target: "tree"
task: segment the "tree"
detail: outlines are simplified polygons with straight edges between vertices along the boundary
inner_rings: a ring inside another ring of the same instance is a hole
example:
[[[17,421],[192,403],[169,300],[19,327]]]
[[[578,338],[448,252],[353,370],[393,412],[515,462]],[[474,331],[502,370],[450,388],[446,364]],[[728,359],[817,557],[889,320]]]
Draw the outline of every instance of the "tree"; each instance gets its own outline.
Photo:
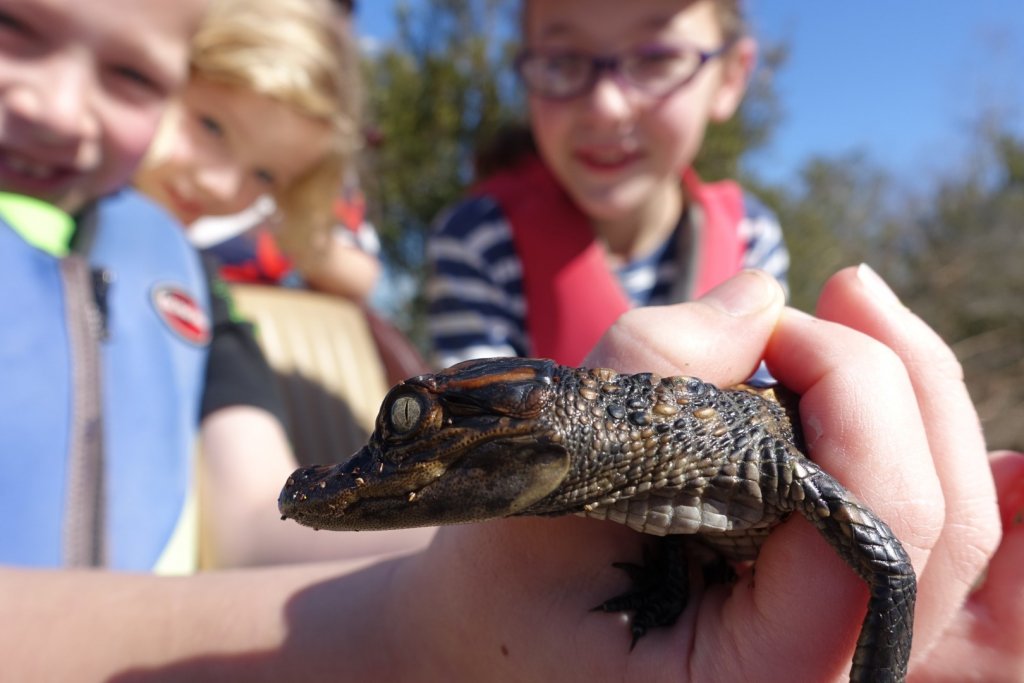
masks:
[[[434,0],[417,4],[415,10],[401,3],[396,14],[397,42],[367,60],[369,114],[378,142],[369,154],[367,180],[372,216],[380,232],[385,257],[397,277],[412,283],[413,299],[405,307],[412,314],[400,321],[415,340],[423,343],[424,245],[431,223],[441,210],[459,198],[471,176],[471,158],[478,144],[505,122],[520,117],[521,103],[509,66],[514,53],[508,4],[499,0]]]
[[[892,276],[905,302],[933,326],[952,345],[962,363],[969,388],[976,403],[991,446],[1024,449],[1024,435],[1019,416],[1024,413],[1024,307],[1020,306],[1024,289],[1024,251],[1020,236],[1024,213],[1024,141],[1007,130],[987,128],[980,133],[979,158],[937,184],[915,221],[908,221],[904,267]]]
[[[1024,449],[1018,416],[1024,408],[1024,311],[1019,302],[1024,289],[1020,228],[1024,215],[1024,141],[1000,128],[984,127],[979,134],[978,157],[965,161],[948,177],[916,192],[857,152],[836,159],[814,158],[804,164],[798,188],[768,193],[785,230],[793,264],[790,273],[793,305],[810,311],[825,279],[842,266],[864,261],[871,263],[892,285],[903,301],[952,345],[963,366],[967,384],[978,407],[991,446]]]
[[[725,178],[740,179],[745,183],[749,180],[746,176],[740,163],[745,155],[766,145],[771,139],[773,133],[782,118],[782,114],[775,86],[775,76],[784,65],[788,55],[786,45],[762,46],[759,62],[748,88],[747,93],[736,115],[725,122],[709,125],[695,167],[704,180],[717,180]]]
[[[827,278],[841,267],[869,259],[878,266],[877,259],[885,256],[885,252],[876,248],[880,241],[886,241],[895,228],[888,210],[891,179],[862,153],[852,153],[837,159],[813,158],[804,163],[797,187],[785,190],[777,188],[761,192],[775,209],[784,229],[791,260],[790,281],[791,303],[801,309],[811,311],[822,286]]]

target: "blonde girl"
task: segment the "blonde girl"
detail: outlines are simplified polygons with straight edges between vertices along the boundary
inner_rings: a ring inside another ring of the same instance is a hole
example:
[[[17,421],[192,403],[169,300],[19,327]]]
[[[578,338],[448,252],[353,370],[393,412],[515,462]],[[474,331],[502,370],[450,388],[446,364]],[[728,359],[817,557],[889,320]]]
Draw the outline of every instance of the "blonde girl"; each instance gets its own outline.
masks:
[[[323,0],[215,0],[191,46],[191,80],[163,124],[161,132],[135,179],[136,186],[170,210],[186,226],[201,217],[237,214],[264,196],[272,198],[277,241],[287,255],[299,264],[315,262],[317,253],[326,249],[335,220],[330,208],[360,141],[360,94],[357,59],[349,32],[338,30],[337,10]]]

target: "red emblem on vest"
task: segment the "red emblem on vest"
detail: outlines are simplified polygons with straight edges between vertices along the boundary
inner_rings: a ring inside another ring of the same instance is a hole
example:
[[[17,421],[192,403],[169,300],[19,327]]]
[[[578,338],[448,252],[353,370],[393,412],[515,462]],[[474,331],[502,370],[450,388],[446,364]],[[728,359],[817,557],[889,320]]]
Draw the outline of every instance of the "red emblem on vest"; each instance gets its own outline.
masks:
[[[211,341],[211,325],[207,314],[191,294],[176,285],[158,285],[153,288],[151,298],[157,314],[174,334],[191,344],[204,347]]]

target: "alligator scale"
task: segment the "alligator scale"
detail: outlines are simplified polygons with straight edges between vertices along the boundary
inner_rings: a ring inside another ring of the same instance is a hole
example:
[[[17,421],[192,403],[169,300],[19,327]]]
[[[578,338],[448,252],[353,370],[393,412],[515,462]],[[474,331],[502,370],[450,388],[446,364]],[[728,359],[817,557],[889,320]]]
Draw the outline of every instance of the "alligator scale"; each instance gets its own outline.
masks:
[[[731,575],[725,562],[752,560],[770,529],[794,512],[805,516],[871,589],[849,680],[870,683],[904,681],[911,647],[916,578],[906,552],[888,526],[803,454],[794,405],[780,403],[772,391],[741,385],[724,390],[690,377],[661,378],[648,373],[627,375],[605,369],[568,368],[547,360],[504,358],[467,361],[436,374],[411,378],[394,387],[385,399],[369,442],[345,464],[302,468],[290,476],[278,500],[282,516],[311,527],[339,530],[388,529],[478,521],[508,516],[577,514],[622,523],[641,533],[664,537],[664,559],[645,568],[625,565],[632,575],[657,570],[662,578],[646,590],[611,599],[600,607],[606,611],[631,610],[634,643],[648,628],[672,624],[686,605],[686,552],[674,550],[687,535],[724,559],[709,577]]]

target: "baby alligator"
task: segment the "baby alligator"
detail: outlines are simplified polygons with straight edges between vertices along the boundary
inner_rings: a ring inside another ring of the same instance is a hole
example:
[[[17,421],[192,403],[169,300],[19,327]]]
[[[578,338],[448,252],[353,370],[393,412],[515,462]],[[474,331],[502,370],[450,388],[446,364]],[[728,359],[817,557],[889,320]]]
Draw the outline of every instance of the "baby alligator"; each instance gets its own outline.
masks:
[[[369,443],[343,465],[301,468],[289,478],[278,499],[282,516],[311,527],[340,530],[387,529],[477,521],[515,515],[559,515],[571,513],[623,523],[638,532],[678,539],[688,533],[729,561],[752,560],[770,530],[795,510],[812,522],[835,550],[870,586],[870,599],[853,660],[850,681],[878,683],[904,680],[911,646],[916,580],[909,558],[889,527],[803,454],[794,407],[787,410],[770,391],[741,385],[724,390],[689,377],[660,378],[650,374],[623,375],[607,369],[575,369],[546,360],[509,358],[468,361],[436,374],[411,378],[394,387],[385,398]],[[641,589],[602,604],[604,611],[633,610],[633,643],[650,627],[672,624],[685,607],[687,598],[686,553],[679,552],[680,543],[663,540],[661,558],[645,567],[623,565]],[[730,567],[720,559],[708,578],[730,576]]]

